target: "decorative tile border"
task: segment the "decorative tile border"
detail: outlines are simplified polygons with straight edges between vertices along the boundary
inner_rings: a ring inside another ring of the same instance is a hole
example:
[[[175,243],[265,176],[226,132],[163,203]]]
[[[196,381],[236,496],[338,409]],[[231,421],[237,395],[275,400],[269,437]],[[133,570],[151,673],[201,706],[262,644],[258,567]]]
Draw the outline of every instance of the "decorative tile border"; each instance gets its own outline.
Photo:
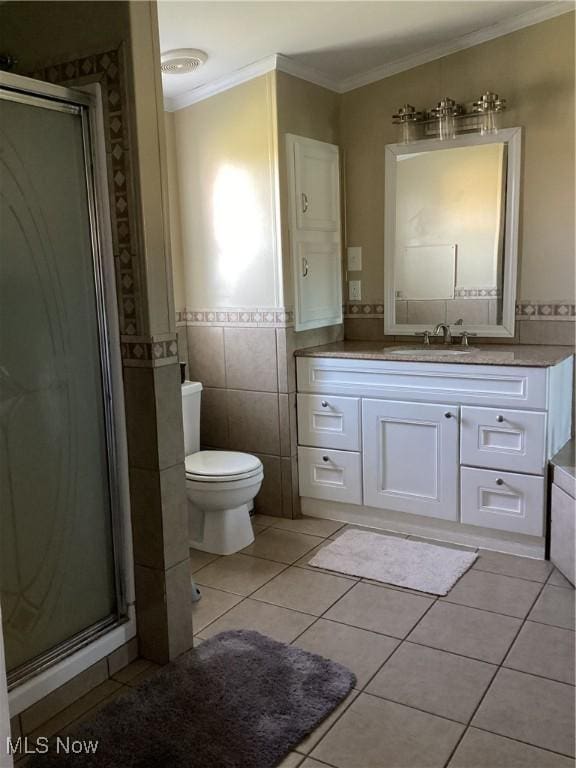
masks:
[[[572,301],[545,301],[541,300],[527,301],[522,300],[516,304],[516,317],[518,321],[534,320],[576,321],[576,304]],[[383,318],[385,313],[383,303],[367,304],[356,303],[344,305],[344,318],[366,319]],[[480,297],[469,295],[470,299]]]
[[[124,337],[121,343],[121,352],[124,364],[129,367],[157,367],[178,362],[178,349],[176,337],[165,339],[161,339],[149,338],[151,339],[139,338],[136,340],[129,340]]]
[[[366,304],[356,303],[354,304],[345,304],[343,308],[344,312],[343,313],[345,318],[365,318],[369,319],[376,318],[384,318],[384,308],[383,303],[371,304]]]
[[[78,58],[45,67],[30,73],[31,77],[57,84],[73,86],[96,82],[101,87],[112,233],[114,257],[117,269],[117,285],[120,331],[122,335],[138,336],[143,327],[143,313],[138,266],[139,257],[135,232],[135,204],[131,170],[132,165],[129,138],[128,100],[126,93],[126,69],[122,45],[121,48]]]
[[[541,300],[527,301],[522,300],[516,304],[516,316],[518,320],[533,320],[576,321],[576,304],[572,301],[556,301],[546,302]]]
[[[464,298],[468,299],[479,298],[497,298],[501,297],[501,290],[496,287],[487,288],[487,287],[474,287],[470,288],[455,288],[455,298]]]
[[[288,327],[294,324],[294,313],[292,308],[285,307],[281,308],[225,308],[203,309],[184,309],[176,312],[176,326],[204,326],[209,325],[239,327]]]

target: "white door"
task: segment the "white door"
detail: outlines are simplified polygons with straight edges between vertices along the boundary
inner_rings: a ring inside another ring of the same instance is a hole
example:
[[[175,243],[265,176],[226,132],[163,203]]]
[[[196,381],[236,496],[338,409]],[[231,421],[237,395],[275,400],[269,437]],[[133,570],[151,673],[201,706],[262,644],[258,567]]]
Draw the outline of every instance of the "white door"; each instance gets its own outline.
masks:
[[[300,269],[297,276],[296,307],[297,322],[301,329],[326,326],[342,322],[341,293],[341,260],[339,243],[299,241],[296,246],[296,267]]]
[[[297,136],[287,135],[287,147],[289,214],[288,224],[293,272],[295,300],[295,328],[298,331],[342,323],[342,278],[339,151],[337,146]]]
[[[339,151],[337,146],[301,137],[290,137],[293,138],[296,204],[295,208],[297,229],[305,230],[338,231],[340,227],[339,178]]]
[[[456,521],[458,517],[458,483],[459,465],[458,446],[459,440],[458,407],[453,405],[416,403],[364,399],[362,403],[363,465],[364,505]]]

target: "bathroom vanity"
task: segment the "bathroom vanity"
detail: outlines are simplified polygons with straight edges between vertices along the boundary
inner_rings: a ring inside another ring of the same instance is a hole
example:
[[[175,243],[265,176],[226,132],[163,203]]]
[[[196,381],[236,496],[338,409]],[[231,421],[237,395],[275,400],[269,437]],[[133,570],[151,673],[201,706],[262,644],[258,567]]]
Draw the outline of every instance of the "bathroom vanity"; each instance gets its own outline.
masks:
[[[546,516],[547,461],[570,439],[572,402],[573,356],[569,347],[488,345],[465,351],[457,347],[406,348],[359,342],[342,342],[297,352],[297,386],[299,483],[304,513],[523,554],[543,557]]]

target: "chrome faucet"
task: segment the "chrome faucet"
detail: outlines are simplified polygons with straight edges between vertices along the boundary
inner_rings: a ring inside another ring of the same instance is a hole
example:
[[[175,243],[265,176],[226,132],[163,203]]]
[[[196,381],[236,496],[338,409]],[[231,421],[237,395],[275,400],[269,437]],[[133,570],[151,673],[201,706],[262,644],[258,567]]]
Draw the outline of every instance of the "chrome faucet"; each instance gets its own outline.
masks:
[[[432,335],[436,336],[440,335],[441,330],[443,334],[443,343],[446,345],[450,345],[452,341],[451,329],[449,325],[445,323],[439,323],[434,329]]]

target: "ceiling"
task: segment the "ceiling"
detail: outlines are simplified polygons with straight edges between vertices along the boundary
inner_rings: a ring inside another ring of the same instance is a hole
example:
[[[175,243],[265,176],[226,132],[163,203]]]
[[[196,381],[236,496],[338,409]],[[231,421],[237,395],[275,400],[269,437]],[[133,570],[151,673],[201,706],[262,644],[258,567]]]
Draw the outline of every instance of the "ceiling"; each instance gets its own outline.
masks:
[[[535,0],[457,0],[378,0],[370,2],[355,0],[304,2],[297,0],[246,2],[242,1],[159,0],[158,7],[161,51],[179,48],[200,48],[208,54],[208,62],[193,74],[162,76],[167,108],[179,108],[210,92],[239,70],[275,54],[283,54],[284,64],[294,69],[294,73],[338,91],[346,91],[396,72],[575,8],[573,2],[550,2]]]

